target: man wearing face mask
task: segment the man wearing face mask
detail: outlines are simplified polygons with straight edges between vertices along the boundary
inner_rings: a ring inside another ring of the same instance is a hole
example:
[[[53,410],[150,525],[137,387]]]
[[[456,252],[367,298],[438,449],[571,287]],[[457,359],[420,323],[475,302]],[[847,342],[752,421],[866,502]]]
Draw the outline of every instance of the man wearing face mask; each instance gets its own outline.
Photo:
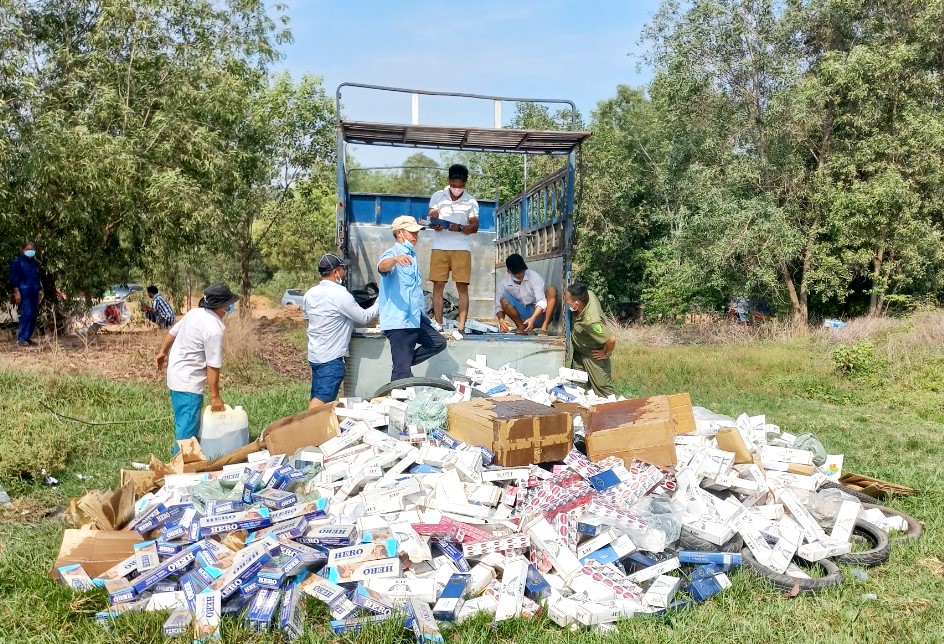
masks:
[[[206,288],[197,308],[191,309],[171,328],[162,343],[155,358],[157,369],[167,368],[166,382],[169,389],[175,420],[175,441],[197,436],[200,426],[204,389],[209,386],[211,411],[223,411],[225,406],[220,394],[219,378],[222,365],[223,337],[225,329],[222,319],[232,312],[239,297],[231,292],[226,284],[218,283]],[[176,441],[173,446],[173,454],[178,452]]]
[[[308,358],[312,371],[312,382],[309,409],[336,400],[345,372],[345,359],[349,354],[349,346],[354,325],[365,325],[378,316],[379,303],[365,310],[357,303],[352,295],[342,284],[347,272],[348,260],[333,254],[324,254],[318,264],[321,282],[307,291],[302,304],[303,317],[308,321]]]
[[[381,277],[378,302],[379,306],[380,326],[390,344],[392,363],[391,381],[412,377],[411,367],[427,360],[446,348],[446,341],[424,313],[425,303],[421,277],[418,270],[415,251],[419,231],[425,229],[411,216],[404,215],[396,218],[391,225],[395,244],[383,253],[377,265]]]
[[[19,319],[18,324],[17,345],[23,347],[34,345],[31,337],[35,330],[39,307],[43,297],[40,280],[38,265],[35,259],[35,245],[31,242],[27,242],[22,245],[21,253],[12,263],[9,275],[9,282],[12,288],[14,300],[18,306]]]
[[[507,274],[500,280],[496,292],[496,315],[500,331],[506,334],[510,329],[507,321],[509,317],[514,323],[518,334],[526,334],[537,328],[546,333],[557,306],[557,289],[552,286],[546,287],[543,278],[537,273],[529,269],[522,256],[518,254],[511,254],[506,259]]]
[[[570,312],[571,326],[571,335],[568,348],[569,359],[567,367],[588,372],[591,388],[598,396],[608,396],[614,393],[611,375],[611,364],[610,357],[615,349],[616,337],[605,325],[602,310],[596,295],[587,289],[585,285],[575,281],[565,290],[564,299]]]
[[[465,190],[469,172],[465,165],[455,164],[448,169],[449,186],[431,195],[429,206],[429,216],[447,221],[447,226],[438,224],[430,227],[435,231],[432,237],[429,278],[433,283],[433,307],[434,317],[438,325],[443,325],[443,296],[445,287],[451,273],[459,298],[457,323],[461,332],[464,328],[469,308],[469,285],[471,281],[471,235],[478,231],[479,206],[477,200],[470,196]]]

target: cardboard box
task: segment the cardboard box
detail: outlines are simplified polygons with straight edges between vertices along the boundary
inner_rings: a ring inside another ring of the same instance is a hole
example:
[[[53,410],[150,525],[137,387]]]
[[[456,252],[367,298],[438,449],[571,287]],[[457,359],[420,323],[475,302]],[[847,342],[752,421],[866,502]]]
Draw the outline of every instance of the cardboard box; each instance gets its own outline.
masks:
[[[669,404],[670,410],[675,428],[675,433],[678,435],[691,433],[696,429],[690,394],[686,392],[666,396]]]
[[[878,499],[883,499],[890,496],[901,495],[909,495],[914,493],[915,489],[863,475],[856,474],[850,472],[841,476],[839,480],[841,484]]]
[[[266,449],[272,454],[293,454],[301,448],[320,445],[332,438],[338,436],[340,432],[338,420],[334,412],[334,402],[281,419],[270,424],[263,430],[260,440]]]
[[[141,535],[132,531],[117,531],[65,529],[59,553],[50,573],[51,577],[56,578],[58,568],[70,564],[80,563],[90,577],[96,577],[135,554],[134,545],[142,541]]]
[[[661,466],[672,466],[676,464],[676,455],[674,442],[675,426],[667,396],[654,396],[645,398],[595,405],[585,411],[585,420],[587,453],[592,461],[599,461],[611,456],[617,456],[623,459],[626,466],[630,466],[634,458]]]
[[[520,397],[509,396],[495,399],[485,398],[456,403],[448,406],[448,430],[451,435],[468,444],[485,446],[495,453],[495,463],[507,467],[562,460],[571,451],[573,443],[572,418],[570,414]]]

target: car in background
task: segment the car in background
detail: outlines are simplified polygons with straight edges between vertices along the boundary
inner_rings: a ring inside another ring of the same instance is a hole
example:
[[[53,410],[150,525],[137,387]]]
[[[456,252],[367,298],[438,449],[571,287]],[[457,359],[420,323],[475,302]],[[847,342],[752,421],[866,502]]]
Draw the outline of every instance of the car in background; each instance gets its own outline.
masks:
[[[304,292],[299,289],[287,289],[283,294],[280,303],[283,306],[296,306],[301,307],[304,299]]]
[[[128,283],[130,284],[116,284],[111,287],[110,292],[117,298],[124,299],[135,293],[144,293],[144,287],[138,284]]]

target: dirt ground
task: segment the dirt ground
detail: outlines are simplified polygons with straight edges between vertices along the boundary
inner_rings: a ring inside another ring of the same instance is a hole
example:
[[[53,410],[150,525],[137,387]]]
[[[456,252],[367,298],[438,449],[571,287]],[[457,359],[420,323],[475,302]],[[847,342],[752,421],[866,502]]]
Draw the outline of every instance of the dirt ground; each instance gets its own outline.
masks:
[[[154,366],[154,356],[164,333],[148,322],[134,319],[124,325],[103,327],[99,333],[88,338],[68,337],[34,336],[35,347],[21,348],[16,345],[14,332],[6,331],[0,337],[0,367],[14,366],[54,371],[58,373],[92,373],[116,380],[149,381],[160,382],[164,377]],[[303,381],[311,377],[304,353],[297,340],[290,339],[287,334],[304,330],[304,325],[299,308],[274,306],[266,298],[253,296],[254,333],[262,360],[271,366],[280,375]]]

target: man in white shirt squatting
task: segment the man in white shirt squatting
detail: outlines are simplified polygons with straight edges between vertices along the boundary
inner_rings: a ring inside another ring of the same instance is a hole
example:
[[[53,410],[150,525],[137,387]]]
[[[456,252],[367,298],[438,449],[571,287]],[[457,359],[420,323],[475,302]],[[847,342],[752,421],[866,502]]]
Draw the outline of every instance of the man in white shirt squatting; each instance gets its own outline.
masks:
[[[506,259],[507,274],[499,282],[496,290],[495,309],[500,331],[506,333],[510,330],[508,318],[513,321],[519,334],[526,334],[538,327],[545,334],[557,310],[558,291],[554,286],[546,286],[543,278],[533,270],[528,269],[523,257],[518,254],[511,254]]]
[[[445,287],[451,272],[459,297],[457,325],[460,331],[464,329],[469,307],[469,285],[471,281],[471,236],[479,230],[479,203],[465,191],[469,172],[466,166],[454,163],[448,170],[449,185],[431,196],[429,207],[429,217],[445,220],[449,225],[435,224],[430,227],[435,231],[432,237],[430,266],[428,275],[433,284],[433,311],[435,320],[441,328],[443,321],[443,296]]]
[[[217,283],[206,288],[197,308],[191,309],[170,329],[160,347],[155,359],[157,369],[167,368],[166,379],[170,394],[175,421],[175,440],[183,440],[197,436],[200,426],[204,389],[209,386],[211,411],[224,411],[224,403],[220,394],[219,381],[222,364],[223,336],[225,328],[222,319],[234,310],[235,304],[239,299],[225,284]],[[174,442],[172,453],[176,454],[179,446]]]
[[[343,285],[349,261],[337,255],[325,254],[318,263],[321,282],[307,291],[302,304],[303,317],[308,320],[308,358],[312,372],[311,398],[308,409],[336,400],[345,372],[345,358],[349,356],[349,346],[354,324],[364,326],[377,317],[379,306],[376,302],[369,309],[363,309]]]

